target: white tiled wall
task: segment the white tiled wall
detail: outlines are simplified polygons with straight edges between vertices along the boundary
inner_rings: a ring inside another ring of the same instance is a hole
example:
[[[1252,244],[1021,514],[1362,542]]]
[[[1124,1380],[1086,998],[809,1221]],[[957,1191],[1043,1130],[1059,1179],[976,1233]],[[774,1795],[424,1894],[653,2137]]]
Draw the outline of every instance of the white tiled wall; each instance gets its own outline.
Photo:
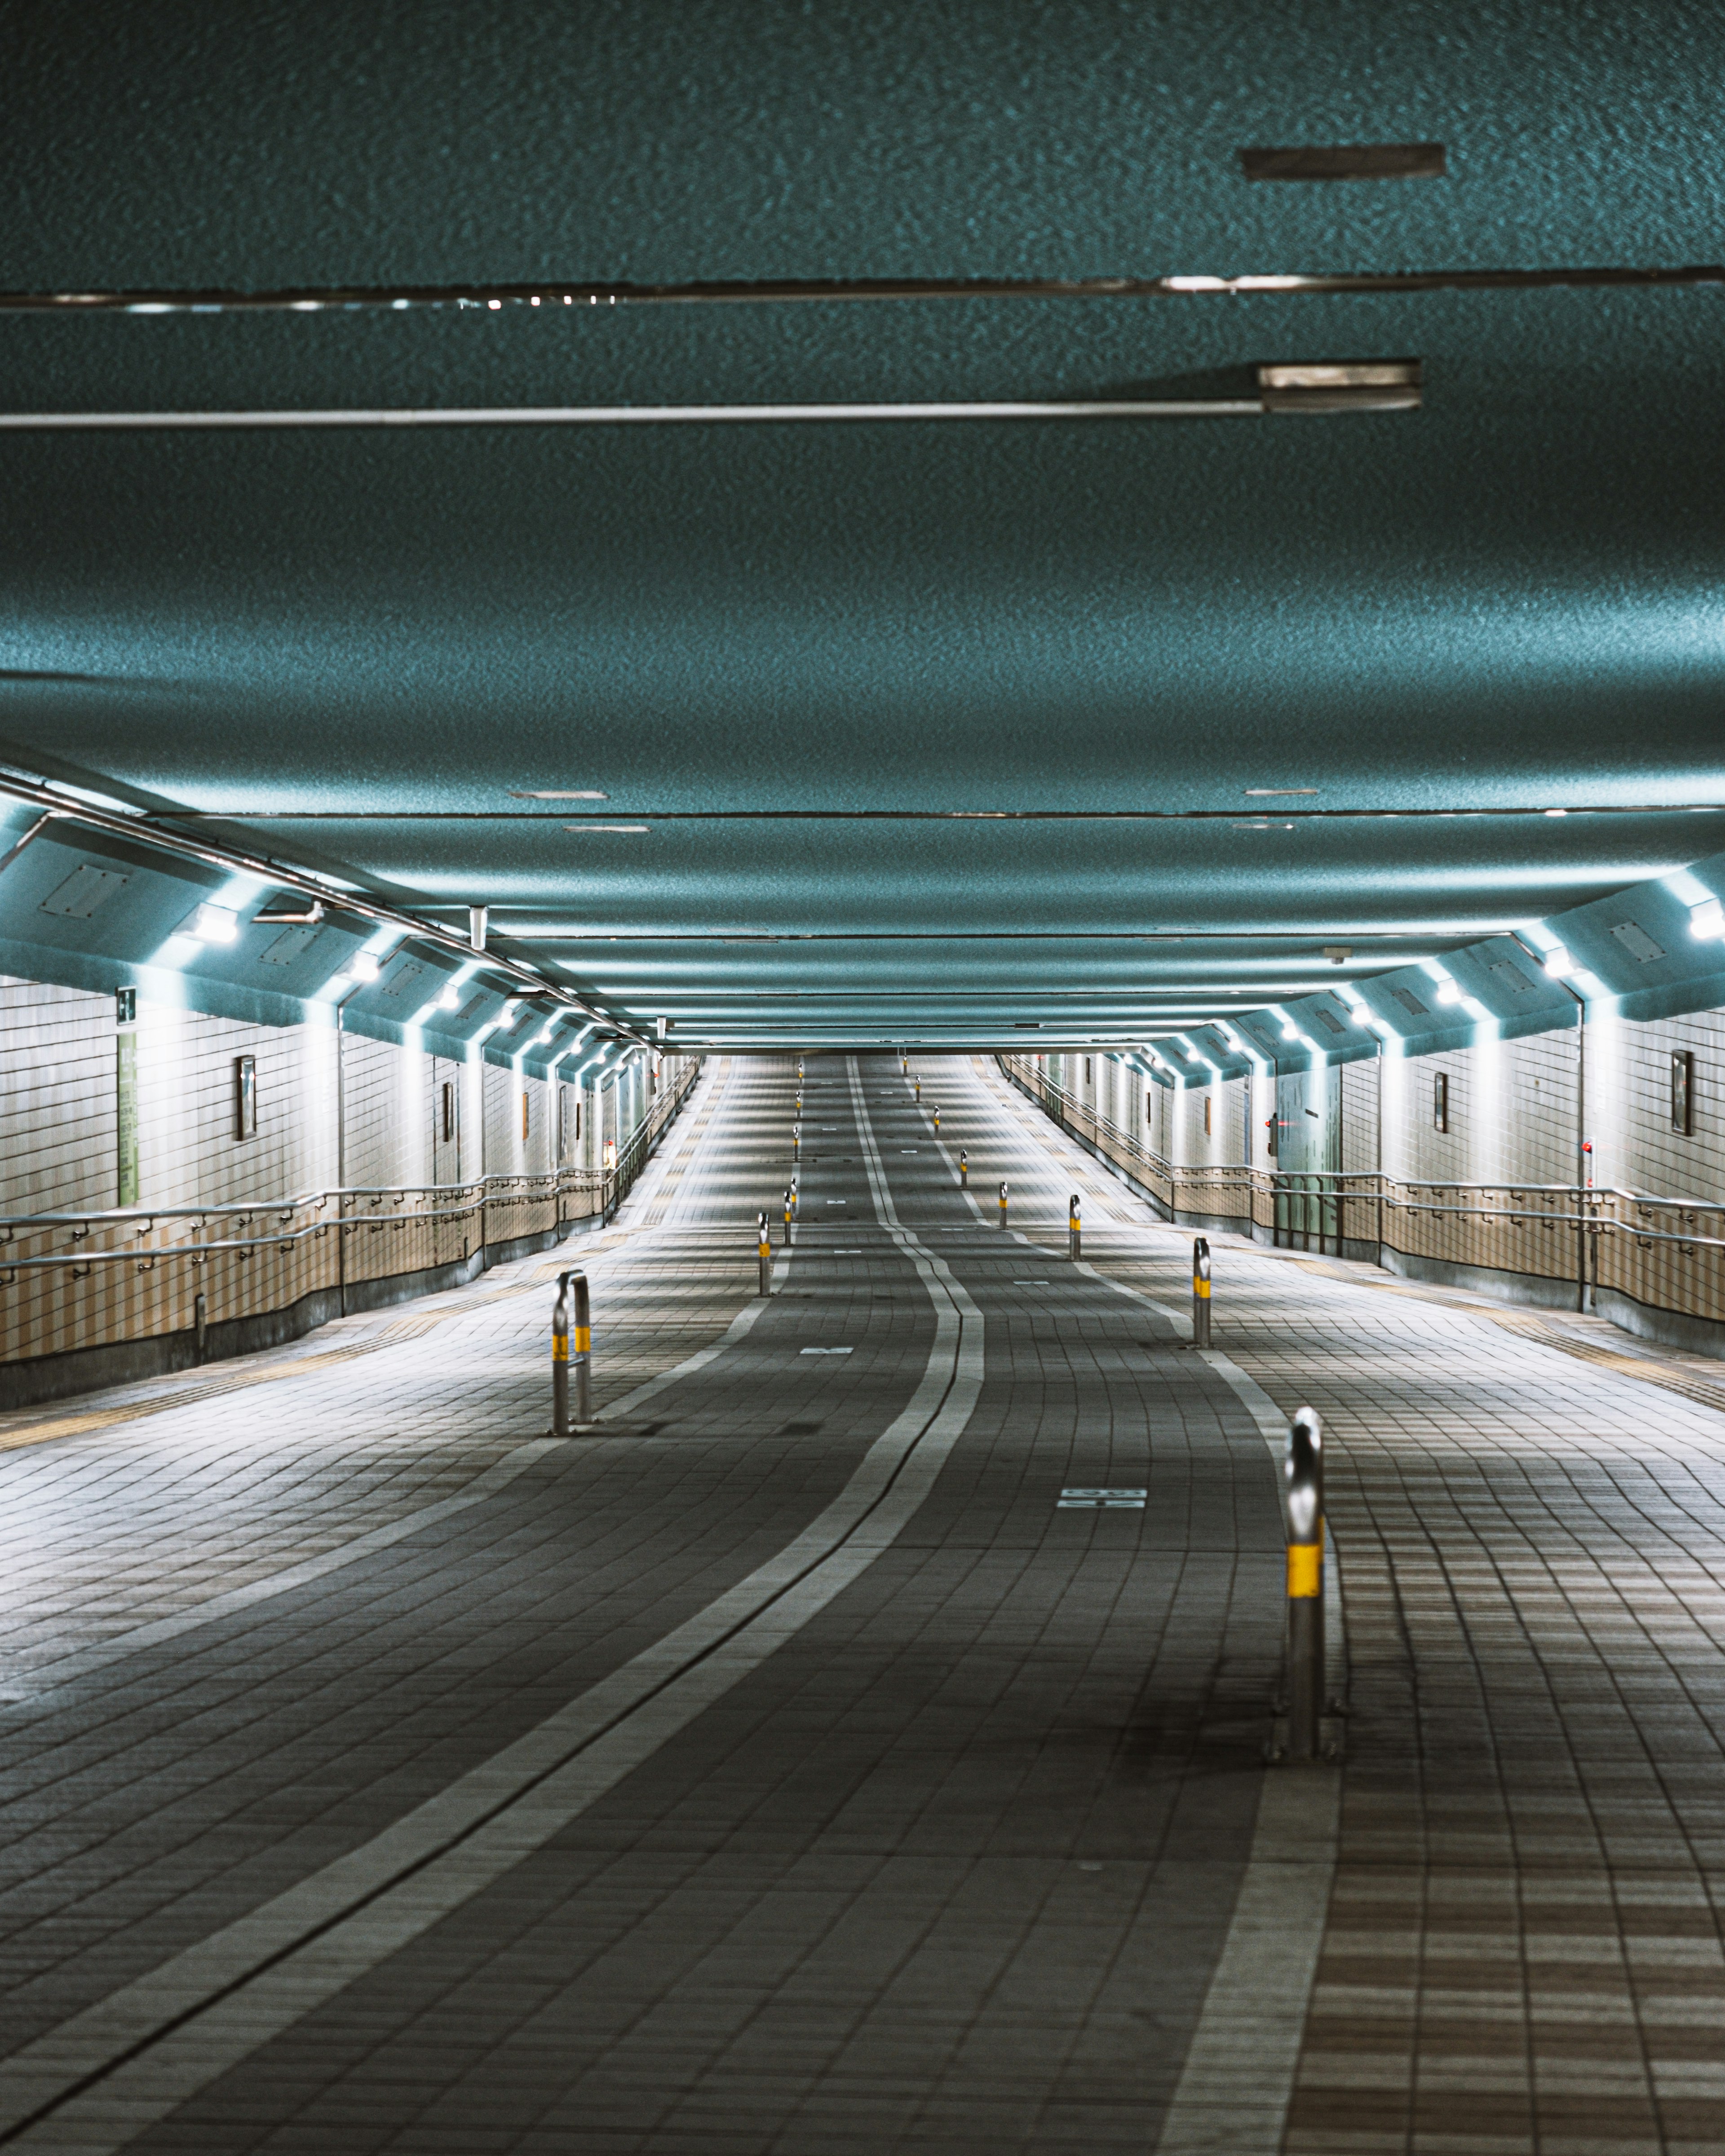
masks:
[[[94,994],[0,977],[0,1210],[8,1214],[103,1209],[116,1203],[115,1006],[112,995]]]
[[[242,1024],[139,998],[136,1026],[140,1204],[165,1208],[271,1199],[334,1188],[342,1178],[353,1187],[421,1186],[496,1174],[545,1172],[557,1164],[555,1094],[547,1081],[470,1058],[463,1063],[336,1030],[332,1019],[284,1028]],[[117,1204],[116,1029],[114,998],[0,977],[0,1212],[101,1211]],[[598,1165],[601,1155],[593,1092],[569,1090],[569,1164]],[[605,1127],[625,1141],[650,1097],[644,1082],[605,1089]],[[257,1131],[243,1140],[235,1129],[235,1063],[242,1055],[255,1059]],[[441,1139],[441,1087],[457,1087],[456,1136]],[[675,1084],[683,1062],[667,1057],[660,1086]],[[572,1142],[576,1099],[583,1108],[581,1142]],[[522,1095],[528,1102],[526,1135],[522,1137]]]
[[[1710,1010],[1622,1029],[1629,1038],[1620,1060],[1621,1086],[1615,1123],[1615,1145],[1599,1139],[1600,1179],[1618,1181],[1652,1195],[1725,1199],[1725,1012]],[[1681,1135],[1671,1128],[1669,1061],[1673,1050],[1686,1050],[1693,1055],[1692,1135]]]
[[[1337,1071],[1341,1093],[1342,1170],[1349,1174],[1372,1173],[1378,1170],[1380,1075],[1375,1060],[1341,1065]]]

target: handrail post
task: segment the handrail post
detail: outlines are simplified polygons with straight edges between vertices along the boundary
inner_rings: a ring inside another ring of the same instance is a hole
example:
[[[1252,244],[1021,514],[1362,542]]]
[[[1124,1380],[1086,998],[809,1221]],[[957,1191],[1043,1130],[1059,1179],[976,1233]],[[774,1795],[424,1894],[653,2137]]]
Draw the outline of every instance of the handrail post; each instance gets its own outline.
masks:
[[[1081,1228],[1080,1194],[1073,1192],[1069,1201],[1069,1259],[1075,1262],[1080,1261],[1081,1254]]]
[[[1324,1511],[1322,1421],[1317,1411],[1304,1405],[1293,1416],[1286,1451],[1287,1684],[1288,1756],[1294,1760],[1311,1760],[1318,1755],[1325,1665],[1323,1582]]]
[[[1207,1348],[1211,1345],[1211,1260],[1207,1238],[1200,1236],[1194,1240],[1193,1252],[1193,1340],[1194,1347]]]

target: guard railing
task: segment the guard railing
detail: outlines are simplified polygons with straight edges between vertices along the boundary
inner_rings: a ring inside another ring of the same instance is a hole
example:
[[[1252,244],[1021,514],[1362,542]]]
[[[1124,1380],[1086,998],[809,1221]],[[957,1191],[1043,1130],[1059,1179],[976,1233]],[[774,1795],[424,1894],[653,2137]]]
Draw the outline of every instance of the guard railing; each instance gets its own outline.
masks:
[[[194,1331],[289,1310],[309,1296],[328,1292],[336,1310],[379,1301],[376,1286],[460,1265],[473,1255],[612,1219],[700,1073],[692,1062],[655,1101],[608,1171],[574,1168],[430,1186],[350,1187],[245,1204],[0,1216],[0,1363]]]
[[[1582,1302],[1601,1291],[1620,1294],[1654,1310],[1725,1322],[1725,1200],[1656,1196],[1631,1189],[1524,1182],[1476,1183],[1407,1179],[1376,1173],[1291,1172],[1236,1166],[1174,1164],[1052,1082],[1031,1058],[1002,1056],[1002,1070],[1065,1128],[1130,1177],[1172,1220],[1233,1224],[1278,1245],[1323,1254],[1394,1255],[1566,1284]]]

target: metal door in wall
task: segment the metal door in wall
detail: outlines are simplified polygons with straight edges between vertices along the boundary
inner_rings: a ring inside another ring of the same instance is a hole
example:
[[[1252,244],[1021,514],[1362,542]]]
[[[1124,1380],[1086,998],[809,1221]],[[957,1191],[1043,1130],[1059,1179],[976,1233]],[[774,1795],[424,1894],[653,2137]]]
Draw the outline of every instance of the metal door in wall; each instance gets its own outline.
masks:
[[[1342,1160],[1342,1095],[1340,1067],[1324,1065],[1312,1070],[1277,1073],[1275,1194],[1275,1242],[1281,1246],[1339,1253],[1341,1229],[1334,1178],[1339,1175]]]

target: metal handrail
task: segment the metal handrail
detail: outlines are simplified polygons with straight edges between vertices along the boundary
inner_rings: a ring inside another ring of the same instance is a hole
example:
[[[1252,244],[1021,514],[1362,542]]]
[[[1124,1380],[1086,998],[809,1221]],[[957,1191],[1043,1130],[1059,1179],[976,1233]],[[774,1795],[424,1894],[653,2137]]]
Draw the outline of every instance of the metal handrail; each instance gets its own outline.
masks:
[[[323,1190],[285,1198],[235,1204],[182,1207],[146,1207],[109,1209],[95,1213],[0,1215],[0,1228],[5,1240],[13,1240],[17,1231],[56,1225],[120,1225],[128,1221],[144,1221],[144,1233],[158,1219],[248,1217],[264,1211],[287,1214],[351,1198],[393,1198],[485,1192],[503,1183],[554,1183],[560,1188],[578,1183],[603,1182],[606,1170],[566,1168],[551,1171],[475,1178],[461,1183],[414,1186],[331,1186]],[[428,1212],[413,1217],[431,1218]]]
[[[26,1268],[85,1266],[96,1262],[153,1264],[157,1260],[260,1248],[287,1249],[298,1241],[338,1228],[345,1232],[375,1225],[425,1224],[465,1215],[500,1203],[552,1203],[567,1190],[598,1191],[601,1202],[593,1210],[608,1218],[627,1193],[655,1140],[685,1101],[701,1066],[691,1062],[675,1088],[660,1098],[627,1141],[617,1163],[610,1170],[572,1167],[488,1175],[456,1183],[410,1186],[338,1186],[286,1198],[201,1206],[115,1209],[98,1213],[0,1216],[0,1242],[9,1243],[32,1231],[69,1226],[79,1241],[93,1233],[141,1223],[136,1232],[147,1235],[159,1220],[248,1219],[274,1212],[285,1221],[296,1213],[336,1207],[330,1218],[266,1235],[153,1245],[146,1250],[108,1248],[0,1259],[0,1273]],[[403,1199],[430,1195],[454,1200],[451,1203],[417,1208],[388,1223],[353,1217],[344,1208],[350,1199]]]

